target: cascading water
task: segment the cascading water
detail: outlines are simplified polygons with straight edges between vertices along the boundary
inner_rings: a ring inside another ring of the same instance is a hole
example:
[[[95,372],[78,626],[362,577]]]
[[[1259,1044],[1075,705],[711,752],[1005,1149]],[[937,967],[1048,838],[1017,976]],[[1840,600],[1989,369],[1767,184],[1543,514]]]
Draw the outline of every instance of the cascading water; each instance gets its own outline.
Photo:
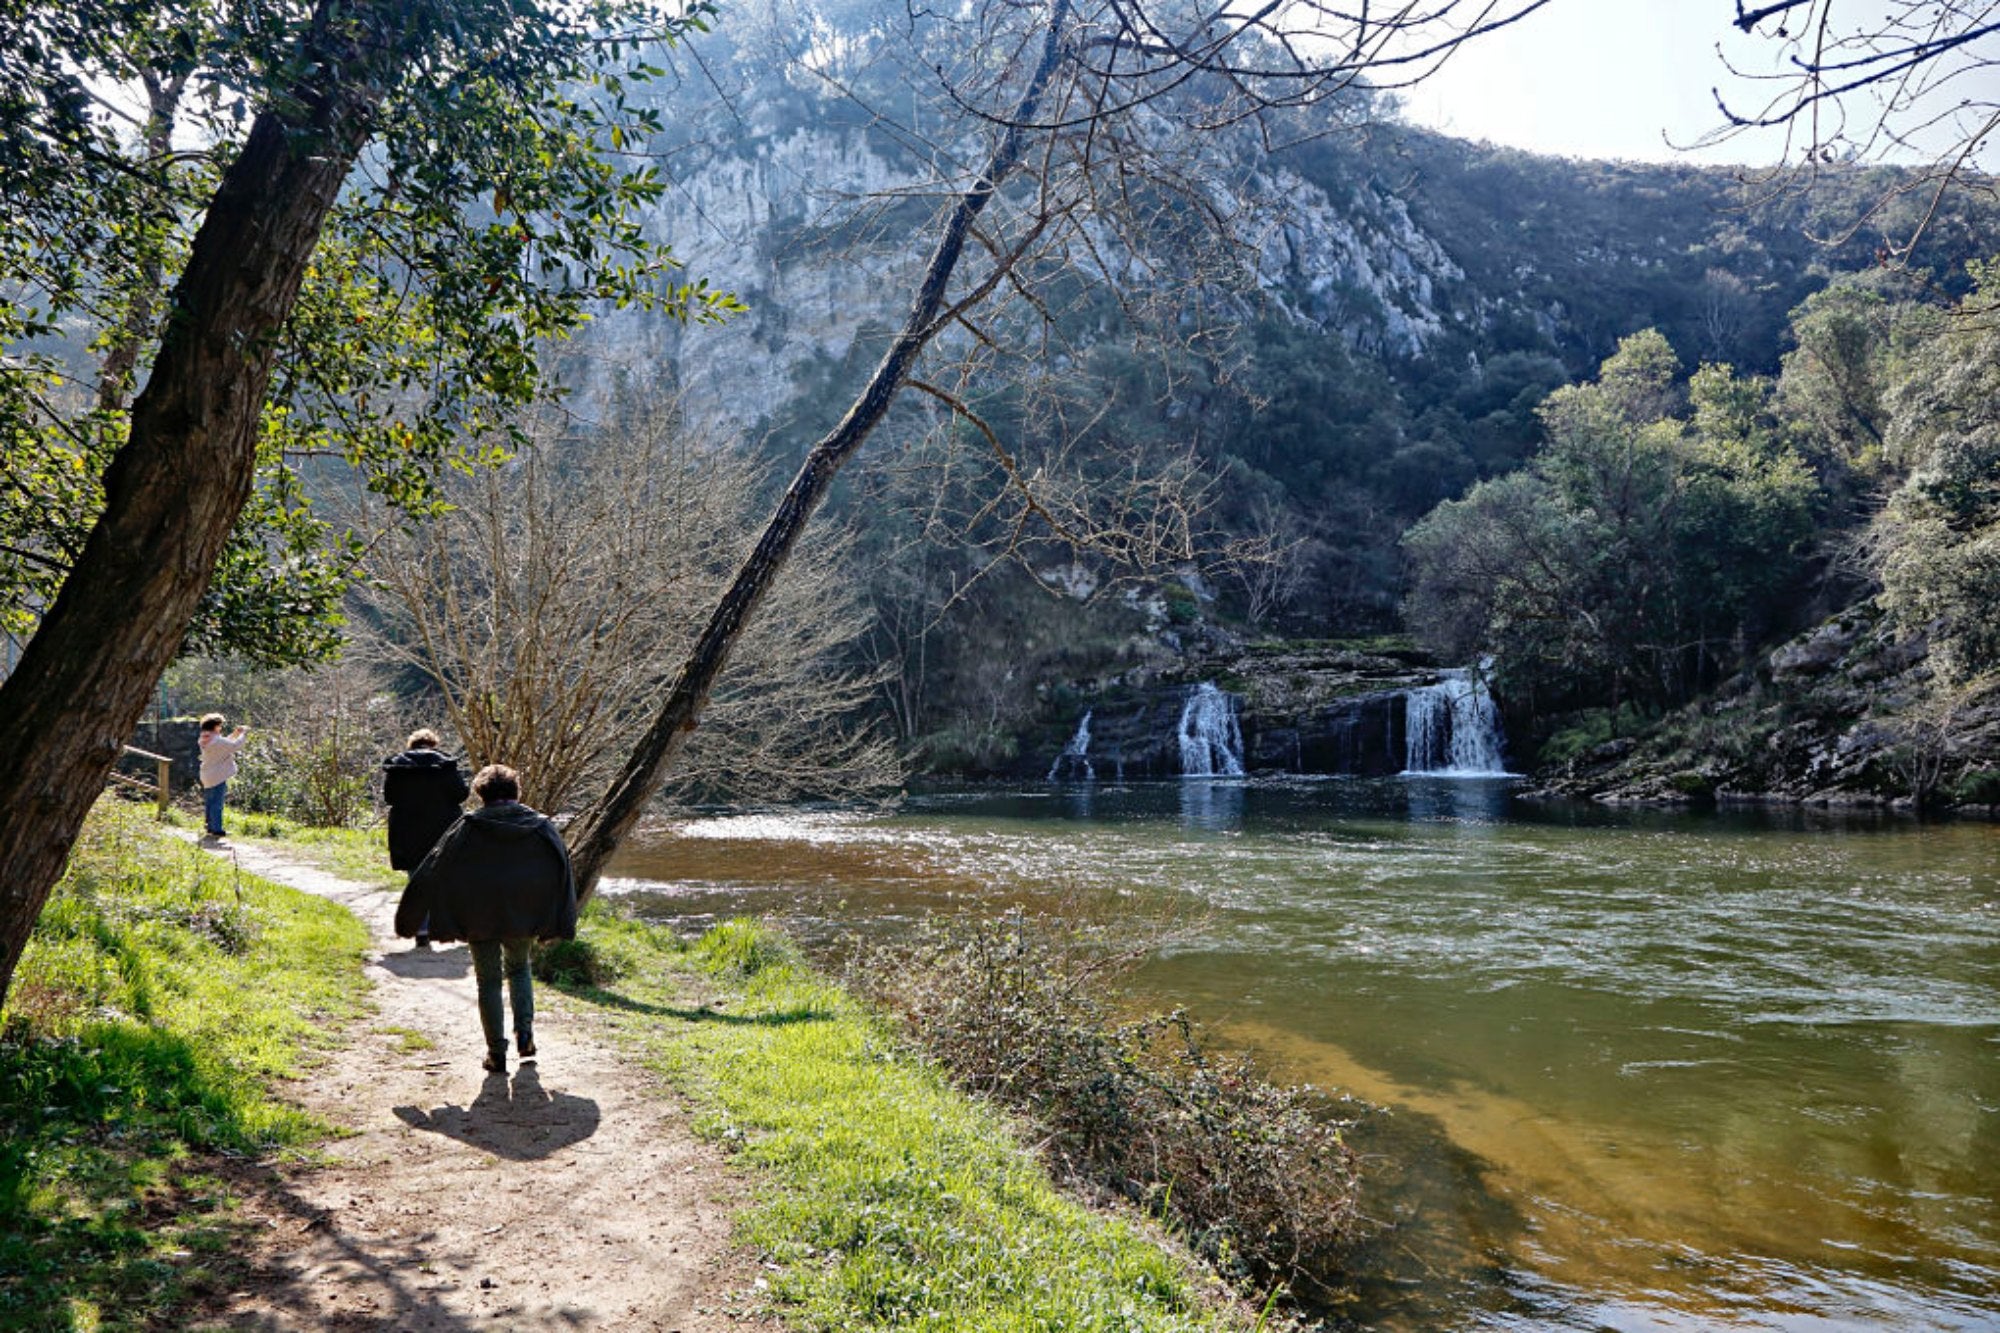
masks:
[[[1453,777],[1491,777],[1514,776],[1506,771],[1498,709],[1483,682],[1467,669],[1446,670],[1438,684],[1406,693],[1406,775]]]
[[[1182,777],[1244,776],[1242,736],[1236,713],[1236,700],[1209,682],[1203,682],[1189,692],[1178,723]]]
[[[1079,723],[1078,728],[1064,749],[1052,764],[1047,781],[1095,781],[1094,769],[1088,757],[1088,751],[1091,739],[1090,725],[1093,710],[1086,710]]]

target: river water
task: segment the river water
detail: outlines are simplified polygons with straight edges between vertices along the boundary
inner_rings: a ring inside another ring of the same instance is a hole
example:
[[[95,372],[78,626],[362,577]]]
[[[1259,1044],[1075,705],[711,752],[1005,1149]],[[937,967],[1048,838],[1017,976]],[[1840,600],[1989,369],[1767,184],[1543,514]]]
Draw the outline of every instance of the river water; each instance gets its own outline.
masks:
[[[1254,1050],[1275,1078],[1339,1089],[1386,1108],[1354,1131],[1370,1163],[1367,1211],[1391,1226],[1359,1261],[1370,1275],[1341,1324],[1400,1329],[2000,1329],[2000,827],[1797,815],[1631,815],[1518,807],[1506,783],[1399,779],[1079,786],[915,797],[893,813],[795,812],[686,820],[620,856],[607,887],[690,927],[739,913],[775,916],[811,940],[845,929],[892,930],[923,913],[1025,904],[1111,912],[1198,914],[1198,926],[1139,974],[1148,1001],[1189,1005],[1221,1044]]]

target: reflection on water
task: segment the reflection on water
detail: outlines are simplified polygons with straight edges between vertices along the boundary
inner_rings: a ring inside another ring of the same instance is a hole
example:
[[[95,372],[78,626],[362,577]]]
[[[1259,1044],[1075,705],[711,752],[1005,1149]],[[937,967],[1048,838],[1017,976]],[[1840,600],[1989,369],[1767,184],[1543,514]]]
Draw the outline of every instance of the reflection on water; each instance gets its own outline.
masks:
[[[1244,822],[1246,780],[1226,779],[1188,780],[1177,784],[1181,824],[1184,829],[1214,832],[1230,832],[1239,829]]]
[[[1982,824],[1917,828],[1891,820],[1515,811],[1505,785],[1477,781],[1213,781],[934,796],[892,815],[801,813],[688,821],[619,860],[616,889],[689,924],[743,912],[778,915],[810,939],[856,923],[890,929],[920,913],[1096,901],[1122,912],[1147,892],[1181,895],[1209,912],[1205,932],[1150,965],[1139,980],[1158,1000],[1189,1004],[1231,1042],[1256,1050],[1281,1077],[1341,1088],[1390,1108],[1362,1125],[1374,1215],[1398,1224],[1377,1246],[1360,1321],[1404,1328],[2000,1329],[2000,830]]]

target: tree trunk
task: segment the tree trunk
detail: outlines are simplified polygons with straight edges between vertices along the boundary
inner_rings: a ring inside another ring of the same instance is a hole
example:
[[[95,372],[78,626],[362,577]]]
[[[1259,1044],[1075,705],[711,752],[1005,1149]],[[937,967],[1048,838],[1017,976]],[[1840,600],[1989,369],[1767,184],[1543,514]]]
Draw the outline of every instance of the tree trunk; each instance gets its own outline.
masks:
[[[566,830],[581,899],[588,899],[610,858],[657,793],[688,732],[692,730],[740,635],[778,575],[839,471],[881,421],[912,372],[917,358],[937,333],[948,286],[976,221],[1020,159],[1028,126],[1035,121],[1044,92],[1061,59],[1069,15],[1067,0],[1059,0],[1051,15],[1041,55],[1018,104],[980,172],[952,204],[901,331],[840,423],[813,447],[683,665],[659,713],[608,790]]]
[[[342,183],[371,130],[375,107],[406,56],[395,35],[403,7],[385,2],[356,15],[352,5],[323,0],[297,63],[311,81],[276,101],[292,113],[260,112],[242,150],[220,181],[167,309],[163,334],[146,387],[133,405],[128,437],[105,475],[105,508],[56,600],[0,694],[0,1001],[4,998],[32,928],[113,762],[179,644],[254,481],[258,430],[279,328],[291,313],[311,254]]]

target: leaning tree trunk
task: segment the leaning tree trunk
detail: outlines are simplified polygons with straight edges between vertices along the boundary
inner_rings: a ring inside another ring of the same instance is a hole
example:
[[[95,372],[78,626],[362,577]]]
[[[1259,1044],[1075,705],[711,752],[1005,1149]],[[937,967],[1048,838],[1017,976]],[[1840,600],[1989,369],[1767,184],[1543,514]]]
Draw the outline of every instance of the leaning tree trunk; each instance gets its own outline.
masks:
[[[382,94],[405,58],[395,37],[405,7],[385,2],[357,17],[352,4],[322,0],[298,61],[307,82],[279,101],[289,112],[263,111],[217,188],[171,300],[146,388],[133,405],[128,436],[105,475],[105,508],[55,602],[0,695],[0,1001],[78,832],[159,677],[176,652],[254,481],[258,430],[279,330],[293,309],[305,270],[338,191],[370,131]]]
[[[1069,9],[1065,0],[1053,8],[1039,61],[1018,104],[980,172],[952,204],[901,331],[842,420],[814,446],[679,671],[658,714],[607,791],[566,829],[581,899],[588,899],[613,853],[657,793],[756,608],[776,580],[835,477],[883,418],[911,375],[917,358],[937,333],[948,287],[975,223],[1020,159],[1028,127],[1036,118],[1046,88],[1063,55]]]

